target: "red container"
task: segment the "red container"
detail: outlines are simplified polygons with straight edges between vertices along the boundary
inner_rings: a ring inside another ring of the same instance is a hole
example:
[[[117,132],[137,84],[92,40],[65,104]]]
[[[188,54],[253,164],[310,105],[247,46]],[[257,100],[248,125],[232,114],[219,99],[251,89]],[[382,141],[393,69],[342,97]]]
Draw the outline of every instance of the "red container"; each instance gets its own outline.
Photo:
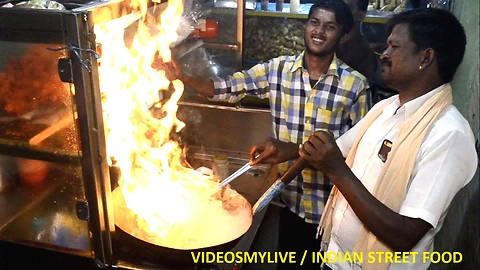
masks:
[[[20,182],[27,185],[36,185],[44,182],[47,177],[49,170],[49,166],[48,162],[38,160],[21,158],[16,158],[16,161],[18,169],[18,174]]]
[[[218,33],[218,22],[212,19],[199,19],[197,23],[194,25],[193,36],[204,39],[209,39],[216,38]]]

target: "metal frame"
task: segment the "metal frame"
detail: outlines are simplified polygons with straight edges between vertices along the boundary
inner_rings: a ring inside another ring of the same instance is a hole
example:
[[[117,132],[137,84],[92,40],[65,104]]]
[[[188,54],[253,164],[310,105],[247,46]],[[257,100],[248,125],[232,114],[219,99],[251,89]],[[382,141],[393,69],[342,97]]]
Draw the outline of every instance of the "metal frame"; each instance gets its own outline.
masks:
[[[76,101],[82,147],[82,171],[89,212],[89,224],[92,235],[93,249],[96,258],[100,264],[112,265],[113,253],[111,242],[111,232],[114,231],[113,216],[113,206],[111,205],[110,180],[107,161],[103,119],[101,104],[101,99],[96,58],[94,53],[96,48],[91,17],[91,12],[79,12],[65,17],[68,42],[79,49],[78,53],[79,57],[71,57],[73,80],[76,91],[75,97]]]

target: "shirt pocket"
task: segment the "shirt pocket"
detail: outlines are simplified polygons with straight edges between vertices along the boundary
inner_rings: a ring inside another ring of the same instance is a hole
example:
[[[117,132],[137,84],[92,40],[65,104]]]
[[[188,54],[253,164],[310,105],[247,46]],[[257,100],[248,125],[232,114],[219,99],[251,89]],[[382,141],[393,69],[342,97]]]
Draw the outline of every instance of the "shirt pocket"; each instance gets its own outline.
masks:
[[[317,106],[314,112],[313,130],[327,130],[331,132],[336,138],[340,135],[344,133],[348,128],[349,122],[348,124],[349,118],[343,117],[344,109],[344,105],[340,102],[331,102]]]

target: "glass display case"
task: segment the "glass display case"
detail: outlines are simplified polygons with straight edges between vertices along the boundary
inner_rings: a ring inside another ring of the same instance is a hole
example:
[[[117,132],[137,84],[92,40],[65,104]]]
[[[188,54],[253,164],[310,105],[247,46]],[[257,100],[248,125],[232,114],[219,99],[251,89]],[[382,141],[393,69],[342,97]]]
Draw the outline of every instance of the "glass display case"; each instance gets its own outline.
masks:
[[[96,44],[92,26],[92,10],[105,8],[107,4],[91,6],[83,10],[81,3],[68,3],[70,9],[37,9],[10,7],[0,8],[0,65],[1,117],[2,121],[0,139],[2,193],[0,199],[3,206],[0,211],[0,241],[47,249],[96,259],[100,265],[112,264],[112,251],[109,245],[113,229],[112,214],[108,209],[110,182],[109,167],[106,156],[103,129],[101,102],[98,84]]]

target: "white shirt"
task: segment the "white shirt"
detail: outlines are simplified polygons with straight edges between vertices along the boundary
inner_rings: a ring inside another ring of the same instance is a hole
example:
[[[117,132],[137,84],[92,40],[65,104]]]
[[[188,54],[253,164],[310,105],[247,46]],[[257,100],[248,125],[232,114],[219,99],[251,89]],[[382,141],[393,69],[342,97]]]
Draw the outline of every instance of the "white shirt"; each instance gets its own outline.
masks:
[[[456,193],[472,179],[477,167],[477,155],[475,149],[474,137],[468,122],[452,104],[446,111],[432,126],[420,148],[407,190],[406,198],[399,211],[401,215],[413,218],[420,218],[433,226],[411,251],[418,253],[417,257],[406,259],[411,263],[392,264],[389,269],[427,269],[431,262],[423,262],[422,255],[424,251],[432,251],[434,237],[442,227],[449,205]],[[388,140],[395,144],[395,140],[399,131],[400,124],[422,106],[425,101],[443,88],[442,86],[400,106],[398,95],[390,98],[394,101],[385,108],[383,112],[366,132],[359,144],[355,158],[351,169],[369,191],[372,191],[385,164],[379,157],[378,153],[384,140]],[[338,254],[348,253],[353,257],[352,251],[356,240],[361,223],[343,196],[339,193],[332,221],[333,227],[329,246],[327,252],[334,252]],[[355,138],[363,121],[361,121],[337,140],[337,144],[345,157],[351,148]],[[331,269],[361,269],[361,263],[351,265],[348,261],[343,263],[326,263]],[[364,253],[363,261],[368,262],[368,256]]]

